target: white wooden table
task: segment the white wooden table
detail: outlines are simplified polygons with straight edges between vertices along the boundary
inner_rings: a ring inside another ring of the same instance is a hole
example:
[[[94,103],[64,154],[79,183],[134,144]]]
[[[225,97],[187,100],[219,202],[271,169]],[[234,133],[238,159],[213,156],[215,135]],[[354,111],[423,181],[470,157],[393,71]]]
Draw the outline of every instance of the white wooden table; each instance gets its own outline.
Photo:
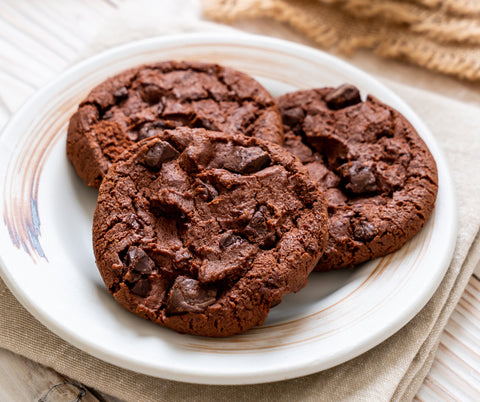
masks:
[[[51,80],[75,61],[98,31],[117,9],[129,0],[0,0],[0,128],[31,94]],[[480,400],[480,271],[473,275],[463,296],[444,331],[434,364],[415,399],[428,401],[449,400],[473,401]],[[0,349],[0,401],[68,401],[72,400],[93,401],[118,401],[116,399],[68,379],[52,370],[5,350]],[[418,70],[417,81],[413,84],[480,105],[480,87],[442,77]],[[415,68],[377,59],[373,65],[370,58],[360,52],[354,59],[354,63],[368,71],[402,82],[402,70]],[[158,11],[176,14],[187,13],[198,16],[198,1],[192,0],[179,2],[174,0],[163,0],[157,3]],[[298,39],[293,33],[280,26],[267,32],[289,38]],[[241,27],[256,32],[266,32],[265,27],[249,24]]]

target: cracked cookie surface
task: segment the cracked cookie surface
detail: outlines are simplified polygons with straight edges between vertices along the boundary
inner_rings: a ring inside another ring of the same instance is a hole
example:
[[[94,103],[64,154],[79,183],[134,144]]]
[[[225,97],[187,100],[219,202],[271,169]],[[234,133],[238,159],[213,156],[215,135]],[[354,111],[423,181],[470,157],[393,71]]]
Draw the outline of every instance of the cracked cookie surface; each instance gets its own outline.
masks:
[[[320,271],[353,266],[397,250],[420,230],[429,218],[434,207],[438,186],[436,163],[426,145],[411,125],[400,113],[371,96],[362,102],[358,88],[346,84],[336,88],[326,88],[297,91],[277,98],[277,104],[282,114],[285,136],[284,147],[299,158],[307,168],[311,176],[324,190],[328,203],[329,225],[329,239],[327,247],[316,268]]]
[[[327,204],[322,192],[299,161],[280,146],[246,136],[233,136],[201,129],[180,128],[165,131],[136,144],[129,159],[118,162],[110,168],[101,185],[93,225],[93,243],[97,265],[107,287],[119,303],[131,312],[161,325],[183,333],[220,337],[236,334],[263,323],[270,308],[280,302],[284,294],[298,291],[306,284],[307,278],[325,248],[327,236]]]
[[[109,166],[119,158],[121,154],[135,143],[164,130],[184,126],[226,132],[233,135],[242,134],[282,144],[283,136],[281,117],[272,97],[257,81],[245,74],[230,68],[217,65],[197,62],[180,62],[168,61],[134,68],[112,77],[93,89],[70,120],[67,138],[67,154],[77,173],[86,184],[93,187],[98,187]]]

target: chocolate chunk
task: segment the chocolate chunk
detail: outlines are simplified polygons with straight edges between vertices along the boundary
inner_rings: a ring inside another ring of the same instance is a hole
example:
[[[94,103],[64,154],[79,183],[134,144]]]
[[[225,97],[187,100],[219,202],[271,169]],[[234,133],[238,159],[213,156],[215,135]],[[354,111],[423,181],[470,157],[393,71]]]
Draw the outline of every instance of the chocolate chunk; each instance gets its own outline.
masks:
[[[140,93],[142,100],[150,104],[155,104],[160,102],[164,92],[162,89],[154,85],[146,85],[141,89]]]
[[[130,287],[139,280],[142,279],[142,274],[139,273],[133,270],[130,270],[126,272],[124,278],[126,283],[129,284]]]
[[[190,252],[185,248],[181,248],[180,250],[176,251],[173,261],[177,269],[188,269],[192,256]]]
[[[269,232],[271,233],[267,233],[260,242],[259,244],[260,248],[265,249],[265,250],[270,249],[274,247],[277,241],[277,238],[275,233],[273,232]]]
[[[228,231],[221,236],[219,241],[219,245],[221,250],[224,250],[233,245],[237,243],[239,243],[243,241],[244,240],[240,237],[235,235],[230,231]]]
[[[128,90],[125,86],[118,89],[114,92],[114,97],[118,100],[120,100],[126,98],[128,95]]]
[[[160,169],[161,165],[165,162],[167,162],[175,158],[179,155],[178,151],[174,148],[167,142],[163,141],[159,141],[154,144],[145,154],[144,158],[146,165],[153,169]]]
[[[370,223],[366,221],[362,220],[358,221],[356,221],[353,226],[353,233],[355,240],[357,240],[366,243],[366,242],[370,242],[375,237],[376,233],[375,227]]]
[[[233,231],[229,230],[221,235],[218,241],[218,245],[221,252],[219,254],[214,248],[203,260],[198,272],[198,280],[202,283],[214,283],[223,281],[223,284],[238,280],[248,269],[251,259],[258,251],[258,247],[240,236],[236,235]]]
[[[340,170],[341,172],[345,173],[345,169],[347,171],[345,176],[349,180],[345,187],[349,191],[354,194],[366,194],[376,192],[377,190],[376,178],[374,173],[369,165],[362,164],[361,162],[356,161],[348,165],[343,165]]]
[[[133,293],[139,296],[143,297],[147,296],[151,289],[151,285],[149,280],[146,277],[145,279],[141,279],[137,281],[131,289],[132,293]]]
[[[129,268],[137,272],[144,274],[148,274],[152,272],[155,265],[154,261],[140,248],[134,246],[130,246],[127,252],[127,263]]]
[[[216,302],[217,289],[203,287],[197,280],[179,275],[176,279],[168,295],[166,311],[169,314],[180,314],[190,312],[201,313],[209,306]]]
[[[261,205],[258,209],[253,216],[252,220],[250,221],[249,226],[256,228],[265,227],[266,227],[266,220],[267,220],[266,216],[268,212],[268,210],[266,206],[265,205]]]
[[[230,231],[223,234],[219,240],[220,254],[214,253],[203,260],[198,272],[198,280],[202,283],[212,283],[223,282],[223,284],[238,280],[248,269],[251,259],[258,251],[258,247],[239,236],[235,235]]]
[[[327,95],[325,97],[325,101],[330,108],[336,110],[344,108],[348,106],[354,105],[361,102],[361,99],[359,91],[354,85],[345,84],[338,87]]]
[[[287,109],[283,111],[282,118],[284,123],[290,126],[295,126],[302,123],[303,120],[305,116],[305,111],[300,107],[294,107],[296,108]]]
[[[236,173],[248,174],[256,172],[263,169],[269,165],[271,161],[267,153],[258,147],[236,147],[228,160],[223,161],[223,167],[226,169]]]
[[[138,130],[138,134],[137,141],[154,136],[154,135],[158,134],[164,130],[169,128],[173,128],[175,126],[169,125],[167,121],[160,120],[162,121],[148,122],[146,123],[141,126],[140,130]]]
[[[181,161],[182,167],[188,172],[192,174],[207,165],[211,159],[213,154],[215,150],[206,142],[205,143],[195,144],[195,146],[191,145],[186,148],[182,155]]]
[[[268,249],[272,248],[275,244],[277,239],[275,231],[273,228],[269,228],[268,222],[268,210],[265,205],[261,205],[258,209],[254,214],[251,220],[245,228],[244,232],[250,240],[257,243],[261,249]]]
[[[218,192],[216,188],[212,185],[199,180],[199,182],[196,188],[195,189],[195,194],[200,196],[204,201],[209,202],[216,198],[218,196]]]
[[[162,189],[161,191],[150,199],[151,212],[157,216],[162,216],[168,218],[177,219],[181,221],[186,220],[193,210],[193,202],[189,194],[181,194],[171,191],[168,189]]]
[[[138,138],[139,140],[153,136],[161,130],[159,130],[154,128],[150,125],[145,125],[139,130],[138,134]]]

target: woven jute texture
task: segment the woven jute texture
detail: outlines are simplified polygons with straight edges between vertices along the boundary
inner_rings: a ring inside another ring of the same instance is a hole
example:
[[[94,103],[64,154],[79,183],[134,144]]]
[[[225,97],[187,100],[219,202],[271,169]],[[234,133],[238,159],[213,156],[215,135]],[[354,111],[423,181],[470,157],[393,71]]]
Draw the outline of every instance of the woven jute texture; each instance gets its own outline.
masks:
[[[206,17],[223,22],[232,22],[236,20],[259,18],[269,18],[288,24],[325,49],[335,49],[346,54],[350,54],[357,49],[369,49],[383,57],[403,60],[434,71],[473,81],[480,81],[480,1],[473,0],[298,0],[203,0],[203,10]]]

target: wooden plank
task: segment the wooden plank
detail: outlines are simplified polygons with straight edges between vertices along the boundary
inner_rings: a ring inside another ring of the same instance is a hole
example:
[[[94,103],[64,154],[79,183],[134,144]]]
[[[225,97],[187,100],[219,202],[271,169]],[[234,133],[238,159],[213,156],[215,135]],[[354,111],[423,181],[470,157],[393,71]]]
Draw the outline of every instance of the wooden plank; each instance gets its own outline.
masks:
[[[84,41],[79,34],[75,32],[76,24],[72,24],[69,20],[72,18],[59,18],[59,16],[49,8],[47,2],[42,1],[16,0],[4,0],[4,4],[9,4],[29,22],[37,25],[61,43],[74,51],[78,50],[84,45]]]
[[[65,62],[76,55],[72,48],[59,39],[59,37],[45,29],[40,25],[26,15],[5,2],[2,6],[1,20],[3,21],[2,27],[2,31],[5,30],[2,36],[10,38],[17,43],[20,39],[23,41],[30,41],[34,46],[41,47],[43,52],[47,52],[50,57],[56,61]],[[31,46],[30,51],[36,48]]]
[[[24,15],[31,19],[35,20],[38,24],[47,29],[54,35],[62,38],[60,40],[69,44],[72,48],[77,50],[82,48],[85,43],[84,38],[84,34],[82,34],[82,27],[75,21],[78,19],[72,9],[63,13],[59,13],[56,9],[50,6],[48,1],[14,0],[3,0],[10,3]]]
[[[21,77],[13,76],[6,73],[0,65],[0,88],[2,89],[0,93],[2,107],[11,115],[27,100],[29,96],[35,93],[36,87],[24,81],[23,82]]]
[[[442,336],[435,360],[429,373],[417,394],[417,400],[432,401],[445,400],[468,401],[480,401],[480,327],[478,319],[480,315],[480,282],[476,277],[472,276],[458,306],[451,317]]]

